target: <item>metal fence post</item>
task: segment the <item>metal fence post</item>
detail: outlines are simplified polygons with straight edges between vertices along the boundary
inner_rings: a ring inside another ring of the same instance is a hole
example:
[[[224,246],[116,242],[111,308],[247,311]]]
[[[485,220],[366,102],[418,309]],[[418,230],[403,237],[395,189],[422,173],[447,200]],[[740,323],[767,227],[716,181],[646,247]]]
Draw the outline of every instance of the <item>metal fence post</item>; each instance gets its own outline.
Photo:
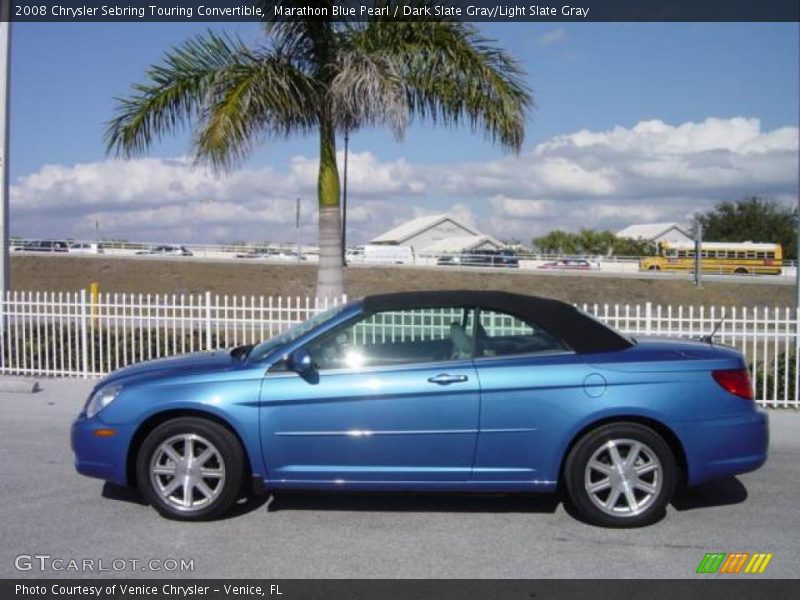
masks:
[[[211,292],[207,291],[205,295],[205,312],[206,316],[205,321],[205,332],[206,350],[211,350],[212,342],[212,327],[211,304]]]
[[[80,293],[80,304],[79,302],[81,337],[81,350],[82,372],[83,378],[88,378],[90,373],[89,368],[88,329],[88,305],[86,299],[86,290],[81,288]]]

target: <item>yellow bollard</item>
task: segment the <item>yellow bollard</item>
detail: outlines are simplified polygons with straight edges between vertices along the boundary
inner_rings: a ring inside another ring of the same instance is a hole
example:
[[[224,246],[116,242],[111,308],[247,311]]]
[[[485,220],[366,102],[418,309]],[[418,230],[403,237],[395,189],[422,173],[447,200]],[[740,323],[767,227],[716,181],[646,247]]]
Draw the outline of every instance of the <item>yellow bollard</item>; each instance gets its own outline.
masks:
[[[91,311],[92,320],[95,327],[97,327],[98,321],[99,290],[99,284],[93,281],[90,285]]]

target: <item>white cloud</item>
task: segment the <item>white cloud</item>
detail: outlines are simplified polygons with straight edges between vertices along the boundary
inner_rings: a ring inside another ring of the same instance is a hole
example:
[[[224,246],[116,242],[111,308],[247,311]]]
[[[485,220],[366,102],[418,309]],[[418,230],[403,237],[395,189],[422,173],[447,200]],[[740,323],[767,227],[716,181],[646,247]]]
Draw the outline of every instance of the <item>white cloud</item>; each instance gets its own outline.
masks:
[[[542,218],[546,216],[553,211],[558,209],[551,201],[529,199],[513,198],[500,194],[489,198],[489,204],[494,212],[505,216],[525,219],[532,218]]]
[[[560,27],[546,32],[538,36],[537,40],[540,46],[546,47],[565,42],[567,38],[567,34],[564,28]]]
[[[607,227],[614,229],[636,221],[686,220],[694,211],[711,207],[715,201],[756,194],[785,199],[797,198],[798,128],[789,126],[763,132],[759,120],[736,117],[671,125],[658,120],[643,121],[630,127],[619,126],[606,131],[583,130],[554,137],[521,154],[483,162],[422,165],[400,160],[385,162],[371,152],[350,152],[348,176],[348,240],[360,243],[402,221],[420,214],[450,211],[484,231],[501,238],[516,237],[526,240],[551,228]],[[224,177],[181,159],[110,160],[70,166],[48,165],[18,180],[12,188],[12,233],[27,236],[93,236],[96,219],[102,235],[154,241],[294,240],[294,198],[302,198],[302,239],[311,242],[315,237],[317,159],[297,156],[283,169],[268,167],[242,169]]]

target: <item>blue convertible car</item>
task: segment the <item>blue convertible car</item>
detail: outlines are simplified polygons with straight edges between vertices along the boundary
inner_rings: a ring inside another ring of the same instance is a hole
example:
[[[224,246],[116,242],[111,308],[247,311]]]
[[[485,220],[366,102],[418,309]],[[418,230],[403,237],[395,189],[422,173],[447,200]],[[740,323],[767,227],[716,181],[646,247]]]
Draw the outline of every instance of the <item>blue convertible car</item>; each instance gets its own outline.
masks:
[[[551,492],[562,489],[577,513],[590,522],[610,526],[640,526],[659,519],[678,485],[694,485],[714,478],[754,470],[766,461],[768,434],[766,414],[756,407],[745,363],[738,351],[708,342],[627,338],[565,302],[499,292],[455,291],[379,295],[334,308],[260,344],[141,363],[114,372],[98,383],[72,428],[72,443],[79,473],[135,487],[166,517],[190,520],[213,518],[225,512],[241,495],[260,490],[302,489]]]

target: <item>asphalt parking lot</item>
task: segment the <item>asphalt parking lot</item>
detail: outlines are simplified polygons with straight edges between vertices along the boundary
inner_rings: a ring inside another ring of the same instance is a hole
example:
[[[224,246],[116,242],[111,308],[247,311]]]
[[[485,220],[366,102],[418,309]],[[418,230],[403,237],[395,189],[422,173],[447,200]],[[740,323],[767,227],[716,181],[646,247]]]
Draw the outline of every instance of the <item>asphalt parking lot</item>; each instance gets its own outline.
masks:
[[[0,393],[0,444],[4,457],[0,490],[0,577],[71,577],[122,576],[126,577],[373,578],[537,578],[562,577],[637,578],[691,577],[706,552],[770,552],[775,555],[763,577],[797,577],[800,552],[800,412],[771,411],[771,458],[760,471],[704,486],[679,499],[660,523],[640,530],[610,530],[591,527],[573,519],[556,496],[522,496],[283,494],[270,500],[241,504],[235,516],[214,522],[193,524],[166,521],[142,503],[136,495],[75,474],[68,436],[70,423],[92,385],[91,381],[42,380],[42,391],[33,395]],[[52,559],[103,560],[107,568],[114,561],[193,560],[194,571],[177,572],[130,570],[104,572],[39,570],[35,560],[30,571],[17,571],[14,559],[21,555],[49,555]]]

